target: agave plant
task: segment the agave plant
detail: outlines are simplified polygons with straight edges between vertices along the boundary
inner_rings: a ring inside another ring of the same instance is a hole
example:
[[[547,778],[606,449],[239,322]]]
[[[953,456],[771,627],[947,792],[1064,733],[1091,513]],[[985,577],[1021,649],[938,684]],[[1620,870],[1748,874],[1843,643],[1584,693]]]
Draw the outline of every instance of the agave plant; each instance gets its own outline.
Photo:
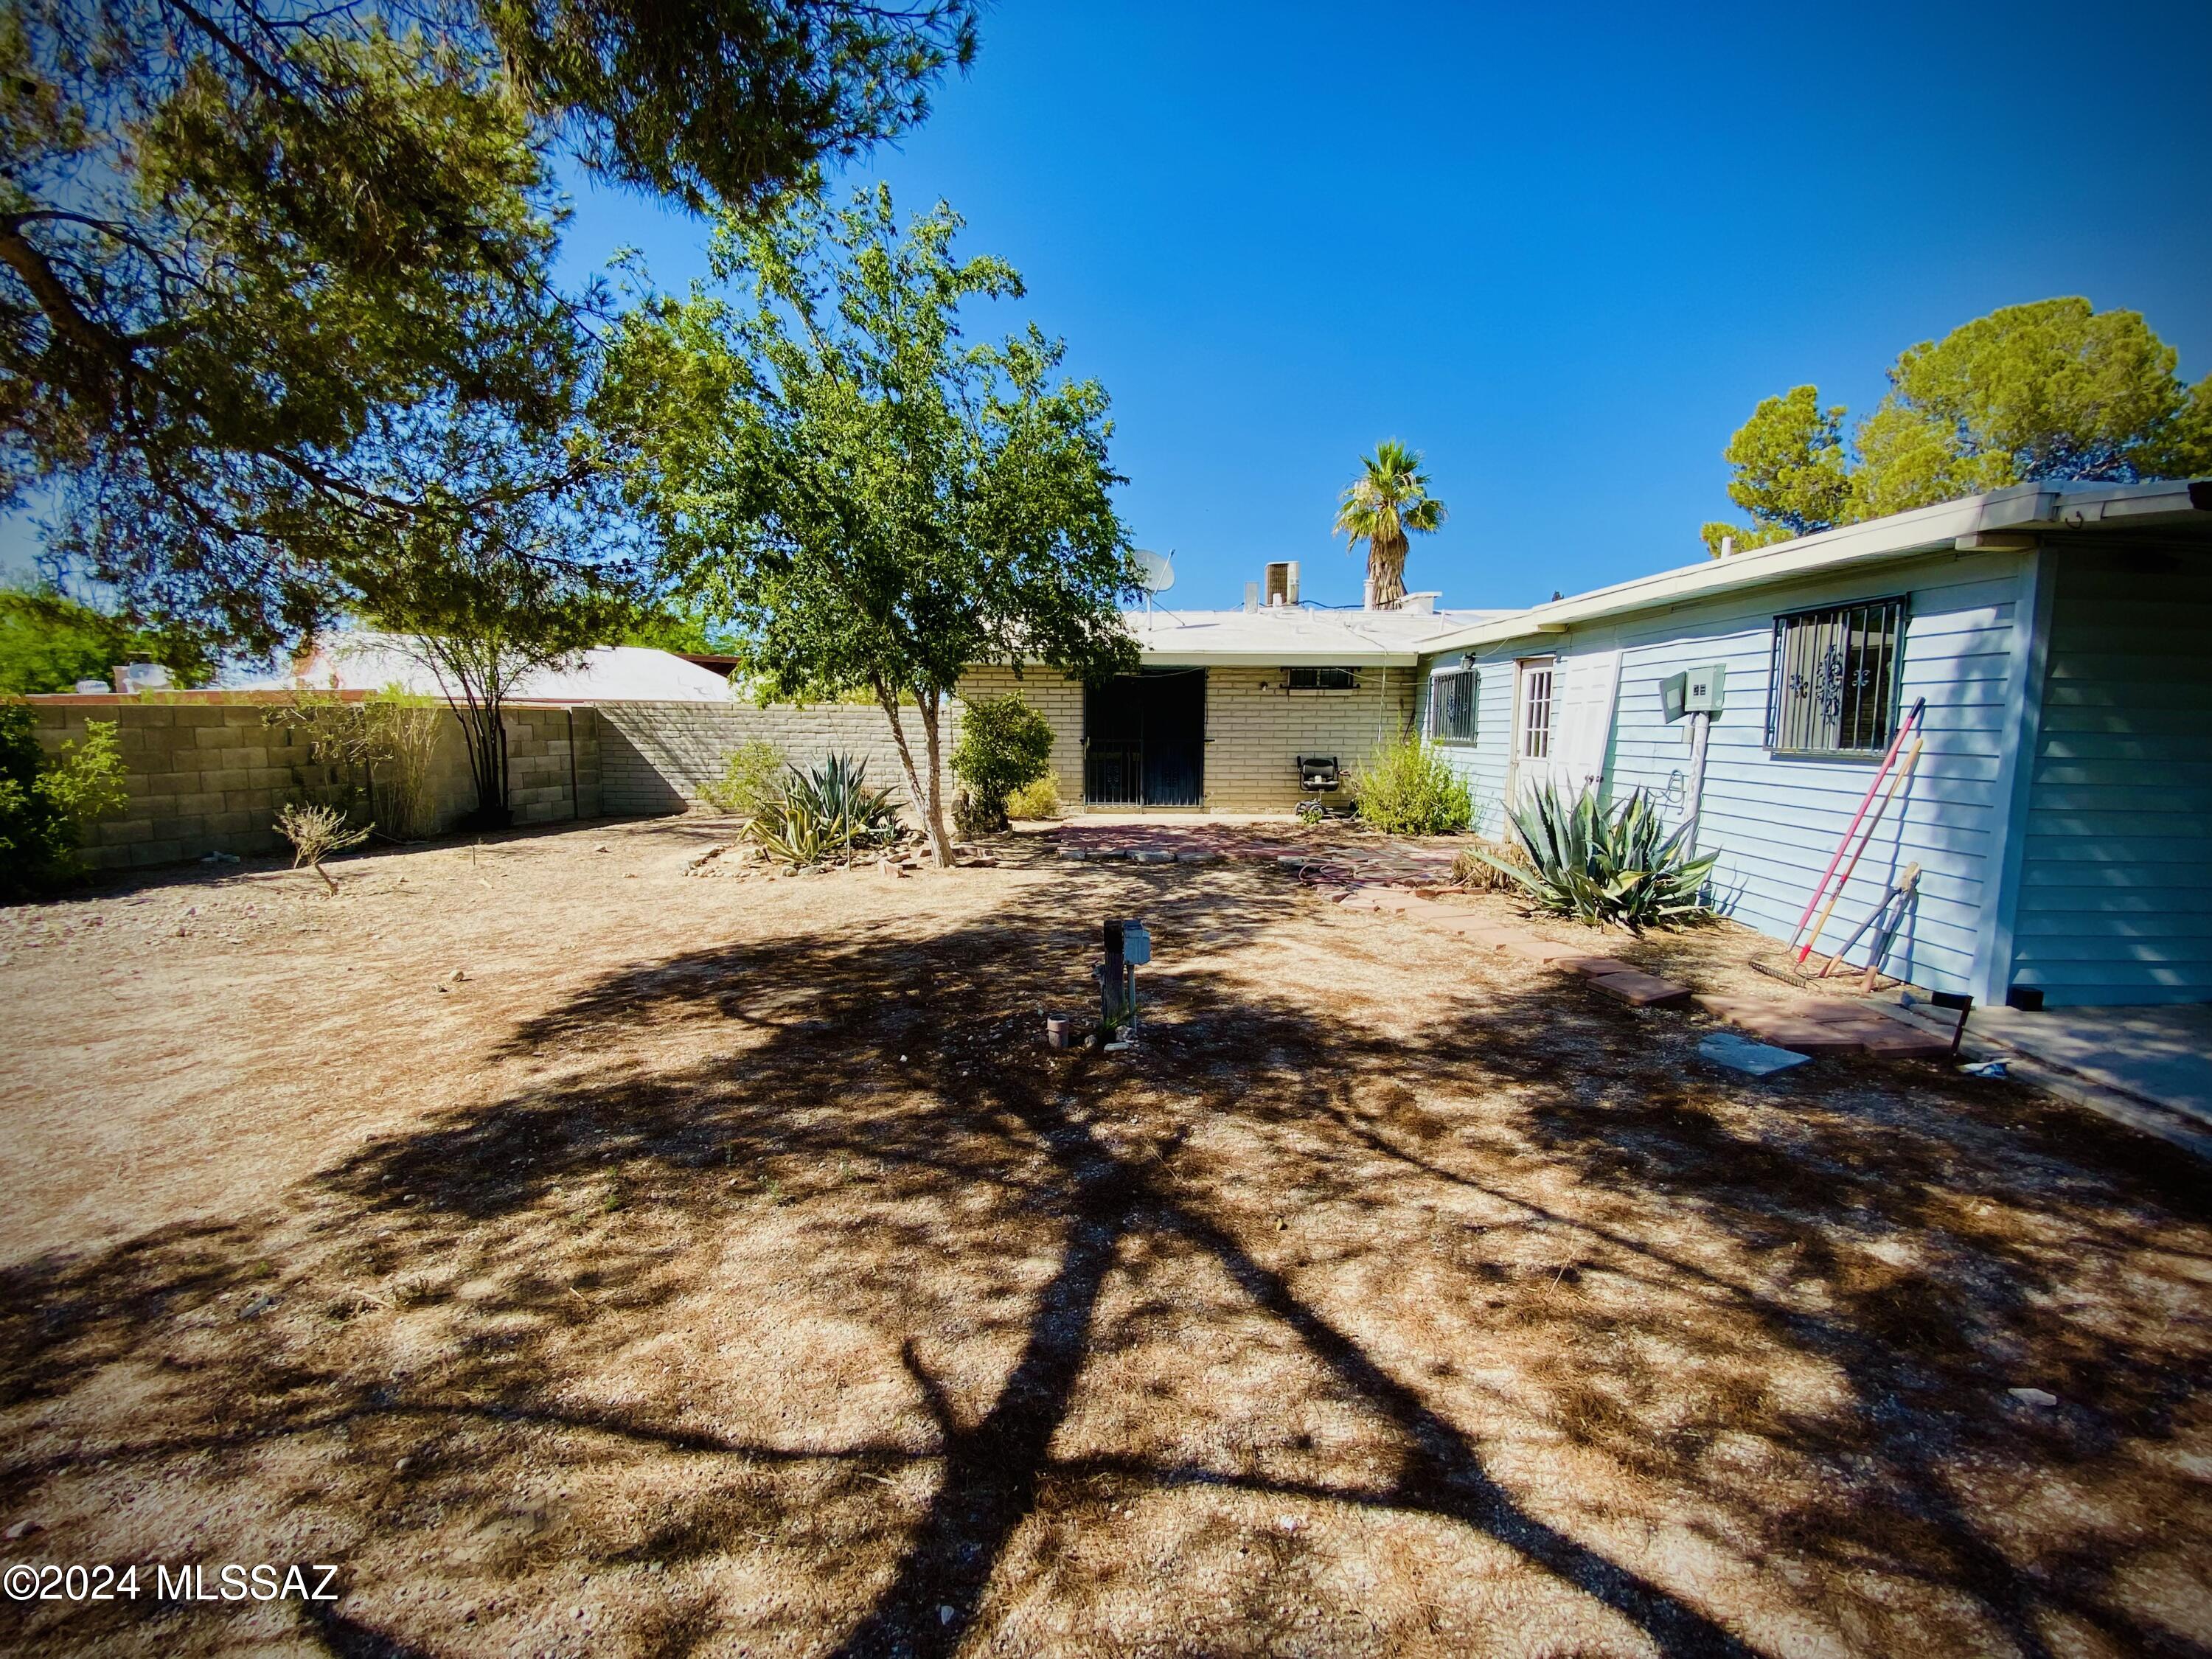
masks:
[[[780,791],[763,801],[745,832],[772,856],[796,866],[811,866],[890,842],[899,834],[898,811],[891,790],[870,788],[866,783],[866,762],[834,753],[809,773],[792,765]]]
[[[1555,787],[1547,787],[1509,813],[1516,836],[1527,854],[1527,866],[1486,853],[1484,860],[1514,883],[1540,910],[1596,924],[1614,923],[1633,931],[1701,920],[1712,914],[1704,893],[1718,854],[1690,855],[1686,843],[1686,823],[1668,834],[1644,791],[1638,789],[1609,814],[1599,804],[1593,790],[1571,800]]]

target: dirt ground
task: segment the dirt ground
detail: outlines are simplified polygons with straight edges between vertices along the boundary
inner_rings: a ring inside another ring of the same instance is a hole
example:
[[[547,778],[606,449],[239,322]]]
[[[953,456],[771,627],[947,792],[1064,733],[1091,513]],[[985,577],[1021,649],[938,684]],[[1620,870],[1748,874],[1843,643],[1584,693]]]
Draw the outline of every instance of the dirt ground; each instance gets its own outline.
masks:
[[[685,872],[716,827],[680,819],[350,860],[335,900],[302,874],[252,866],[174,874],[1,915],[0,1564],[116,1563],[221,1565],[336,1563],[339,1601],[0,1602],[0,1647],[42,1654],[2203,1655],[2212,1651],[2212,1187],[2187,1159],[2081,1111],[1936,1066],[1826,1058],[1764,1085],[1705,1069],[1698,1015],[1628,1010],[1577,982],[1390,915],[1346,913],[1271,867],[1064,865],[1024,838],[994,869],[785,878]],[[1152,922],[1143,1031],[1127,1053],[1048,1052],[1039,1013],[1085,1007],[1098,921],[1115,915]],[[1740,935],[1651,944],[1670,973],[1740,963]]]

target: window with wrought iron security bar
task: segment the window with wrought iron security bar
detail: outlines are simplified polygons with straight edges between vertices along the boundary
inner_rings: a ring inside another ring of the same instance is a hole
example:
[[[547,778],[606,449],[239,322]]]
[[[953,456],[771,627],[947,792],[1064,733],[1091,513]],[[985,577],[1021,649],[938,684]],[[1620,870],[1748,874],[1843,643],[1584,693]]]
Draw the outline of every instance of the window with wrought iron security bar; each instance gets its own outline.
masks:
[[[1476,672],[1470,666],[1456,670],[1437,672],[1431,680],[1430,736],[1432,742],[1447,744],[1471,744],[1476,743]]]
[[[1521,759],[1539,760],[1549,758],[1552,711],[1556,659],[1547,658],[1519,663],[1519,708],[1517,754]]]
[[[1882,755],[1894,733],[1907,602],[1900,597],[1777,616],[1774,625],[1766,741],[1771,752],[1784,757],[1856,758]]]
[[[1287,670],[1287,689],[1292,691],[1307,690],[1355,690],[1360,688],[1359,670],[1350,667],[1291,667]]]

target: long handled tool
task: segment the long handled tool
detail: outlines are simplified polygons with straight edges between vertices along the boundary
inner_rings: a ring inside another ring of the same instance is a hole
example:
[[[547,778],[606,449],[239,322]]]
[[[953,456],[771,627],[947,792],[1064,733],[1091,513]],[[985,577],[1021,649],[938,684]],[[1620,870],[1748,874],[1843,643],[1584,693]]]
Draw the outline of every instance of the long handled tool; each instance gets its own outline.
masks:
[[[1885,923],[1878,928],[1869,946],[1869,960],[1860,980],[1860,993],[1863,996],[1873,994],[1880,972],[1880,964],[1887,955],[1904,922],[1917,879],[1918,869],[1916,864],[1910,870],[1910,883],[1899,890],[1894,911]]]
[[[1881,820],[1911,776],[1924,748],[1921,741],[1917,738],[1901,766],[1892,775],[1889,789],[1881,799],[1872,817],[1865,823],[1863,834],[1837,881],[1811,931],[1796,956],[1801,965],[1808,958],[1844,893],[1856,866],[1871,842]]]
[[[1925,697],[1917,700],[1906,718],[1900,725],[1858,808],[1793,930],[1789,944],[1793,948],[1820,904],[1828,883],[1840,864],[1910,735],[1913,733],[1925,714]]]
[[[1846,963],[1846,958],[1861,938],[1872,933],[1869,947],[1872,953],[1867,972],[1871,976],[1899,926],[1917,886],[1921,866],[1916,862],[1908,864],[1895,882],[1887,889],[1872,911],[1825,961],[1817,977],[1826,979]]]

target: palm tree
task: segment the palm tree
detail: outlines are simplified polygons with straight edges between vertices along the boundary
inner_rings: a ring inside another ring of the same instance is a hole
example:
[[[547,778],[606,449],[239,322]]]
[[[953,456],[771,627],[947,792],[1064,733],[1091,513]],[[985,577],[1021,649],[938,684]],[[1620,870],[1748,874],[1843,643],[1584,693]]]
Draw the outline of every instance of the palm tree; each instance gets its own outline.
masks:
[[[1346,535],[1354,544],[1364,539],[1368,547],[1368,577],[1372,585],[1372,603],[1379,607],[1394,605],[1405,595],[1404,573],[1409,532],[1434,532],[1448,516],[1444,505],[1427,494],[1428,481],[1421,468],[1424,457],[1394,439],[1379,443],[1373,456],[1362,459],[1363,474],[1344,490],[1334,531]]]

